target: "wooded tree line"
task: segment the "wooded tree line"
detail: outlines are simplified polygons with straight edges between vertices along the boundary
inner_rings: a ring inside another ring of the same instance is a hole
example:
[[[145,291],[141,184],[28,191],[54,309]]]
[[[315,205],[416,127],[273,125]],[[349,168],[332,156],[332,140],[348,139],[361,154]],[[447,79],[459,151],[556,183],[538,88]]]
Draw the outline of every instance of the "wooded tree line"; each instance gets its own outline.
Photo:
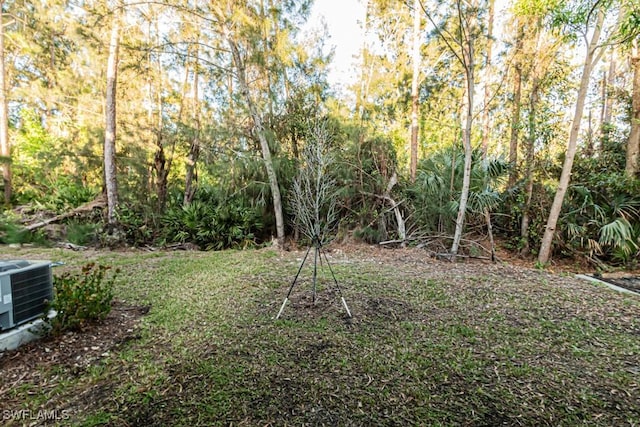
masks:
[[[249,245],[275,238],[281,246],[287,236],[298,237],[293,188],[306,146],[315,142],[319,124],[326,133],[335,166],[325,172],[337,189],[333,194],[338,237],[349,235],[370,242],[393,241],[402,244],[421,244],[452,255],[477,250],[468,242],[486,235],[491,247],[497,234],[515,251],[536,254],[541,265],[555,256],[586,256],[596,264],[636,262],[640,243],[639,145],[640,141],[640,58],[637,45],[640,26],[640,5],[637,0],[513,0],[505,4],[491,0],[368,0],[357,82],[344,94],[329,85],[326,30],[302,31],[312,6],[312,0],[52,1],[4,0],[0,30],[0,144],[5,202],[2,239],[39,237],[22,233],[18,217],[45,211],[53,215],[69,211],[100,196],[106,200],[106,212],[65,219],[64,238],[81,242],[148,244],[192,243],[211,249]]]

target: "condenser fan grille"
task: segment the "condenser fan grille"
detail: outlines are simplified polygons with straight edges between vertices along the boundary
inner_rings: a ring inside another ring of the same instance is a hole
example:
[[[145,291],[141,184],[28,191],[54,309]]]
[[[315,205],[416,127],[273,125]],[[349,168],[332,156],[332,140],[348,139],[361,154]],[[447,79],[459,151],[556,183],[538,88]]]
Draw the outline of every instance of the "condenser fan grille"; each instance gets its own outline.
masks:
[[[30,269],[26,271],[15,272],[11,274],[11,285],[13,304],[13,320],[15,324],[20,324],[38,317],[43,314],[47,301],[52,301],[51,270],[49,266],[43,266]]]

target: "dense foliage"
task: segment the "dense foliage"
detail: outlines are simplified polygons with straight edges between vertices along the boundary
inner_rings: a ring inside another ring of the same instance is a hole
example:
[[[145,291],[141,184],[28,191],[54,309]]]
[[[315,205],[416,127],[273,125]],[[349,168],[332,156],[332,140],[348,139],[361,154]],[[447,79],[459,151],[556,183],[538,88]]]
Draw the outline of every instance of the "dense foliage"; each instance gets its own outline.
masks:
[[[201,249],[239,248],[270,242],[277,234],[278,213],[283,212],[286,235],[301,238],[295,215],[295,184],[305,164],[303,153],[313,142],[313,123],[327,123],[327,153],[334,161],[324,175],[336,188],[332,210],[338,220],[332,238],[354,238],[373,243],[397,239],[413,245],[432,238],[451,239],[464,195],[468,204],[464,224],[467,237],[484,242],[492,229],[510,249],[531,255],[538,252],[566,156],[568,111],[576,104],[575,90],[581,77],[571,57],[585,47],[572,35],[578,30],[590,35],[595,16],[620,16],[620,22],[603,17],[603,35],[609,42],[589,80],[586,119],[581,121],[577,155],[555,235],[555,255],[586,257],[602,268],[607,264],[631,265],[637,261],[640,247],[640,186],[632,152],[636,110],[640,107],[640,86],[634,84],[638,54],[634,44],[636,5],[622,10],[619,2],[545,2],[518,0],[497,11],[493,1],[473,0],[456,9],[457,0],[434,3],[433,8],[411,9],[404,2],[368,1],[357,83],[339,92],[330,86],[326,28],[308,25],[312,1],[228,1],[227,9],[205,2],[122,3],[123,10],[92,0],[79,5],[60,0],[47,3],[16,0],[2,3],[7,20],[4,52],[10,151],[2,155],[3,173],[11,169],[11,194],[0,222],[0,242],[21,243],[63,239],[79,245],[194,245]],[[108,178],[103,168],[105,78],[110,32],[118,17],[122,11],[117,102],[116,175]],[[83,210],[28,233],[22,227],[102,199],[107,179],[116,179],[120,194],[116,214],[119,233],[114,233],[101,209]],[[419,106],[418,164],[415,181],[409,171],[412,98]],[[468,189],[463,186],[464,166],[463,135],[468,134],[473,148]],[[476,94],[470,123],[462,124],[468,87]],[[414,60],[420,73],[416,93],[409,92]],[[275,188],[283,199],[273,198]]]

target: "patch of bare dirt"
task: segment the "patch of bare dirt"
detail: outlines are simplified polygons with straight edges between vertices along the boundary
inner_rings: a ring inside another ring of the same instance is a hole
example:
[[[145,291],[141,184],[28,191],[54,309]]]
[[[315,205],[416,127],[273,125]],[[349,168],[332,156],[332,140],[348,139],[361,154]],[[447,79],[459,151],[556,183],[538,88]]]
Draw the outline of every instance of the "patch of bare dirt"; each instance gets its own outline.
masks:
[[[6,405],[11,400],[10,393],[13,387],[27,383],[42,389],[50,389],[57,385],[51,382],[52,377],[44,373],[54,368],[67,370],[74,374],[81,374],[90,366],[107,357],[125,343],[138,338],[138,325],[141,318],[149,311],[149,307],[131,306],[118,301],[114,301],[111,311],[103,322],[88,325],[79,331],[70,331],[58,336],[46,337],[24,345],[15,350],[0,353],[0,368],[2,372],[0,379],[0,398]]]

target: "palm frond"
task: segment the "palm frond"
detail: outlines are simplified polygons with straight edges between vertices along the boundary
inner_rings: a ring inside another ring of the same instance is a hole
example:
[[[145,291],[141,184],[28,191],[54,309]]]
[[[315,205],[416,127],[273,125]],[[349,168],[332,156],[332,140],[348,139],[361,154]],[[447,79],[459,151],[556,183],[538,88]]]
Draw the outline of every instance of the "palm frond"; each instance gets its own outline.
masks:
[[[585,233],[586,229],[584,226],[573,222],[568,222],[570,223],[566,223],[566,232],[569,239],[579,239]]]
[[[609,246],[615,249],[621,250],[628,255],[639,247],[633,238],[633,227],[626,218],[620,217],[609,223],[602,226],[599,233],[599,243],[604,246]]]

